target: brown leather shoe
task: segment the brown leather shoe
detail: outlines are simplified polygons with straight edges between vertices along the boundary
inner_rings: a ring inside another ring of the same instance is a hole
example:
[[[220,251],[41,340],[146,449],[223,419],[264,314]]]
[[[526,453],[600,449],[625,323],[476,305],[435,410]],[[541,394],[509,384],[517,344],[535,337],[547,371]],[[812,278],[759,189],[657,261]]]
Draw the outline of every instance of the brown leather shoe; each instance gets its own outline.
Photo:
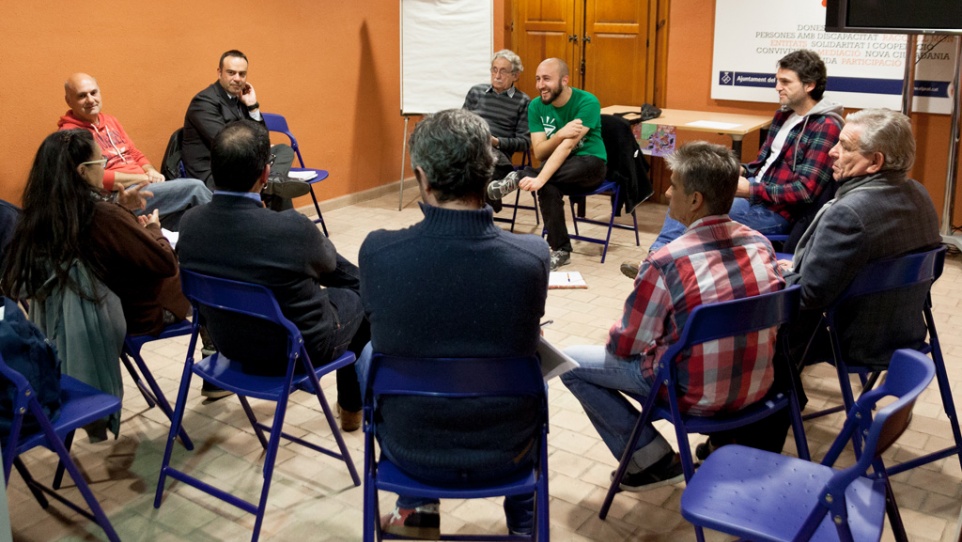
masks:
[[[340,426],[342,431],[347,432],[353,432],[360,428],[362,420],[362,411],[350,411],[342,409],[340,405],[337,403],[337,413],[340,418]]]
[[[620,270],[623,275],[633,280],[637,277],[639,270],[639,262],[632,260],[627,260],[621,263]]]

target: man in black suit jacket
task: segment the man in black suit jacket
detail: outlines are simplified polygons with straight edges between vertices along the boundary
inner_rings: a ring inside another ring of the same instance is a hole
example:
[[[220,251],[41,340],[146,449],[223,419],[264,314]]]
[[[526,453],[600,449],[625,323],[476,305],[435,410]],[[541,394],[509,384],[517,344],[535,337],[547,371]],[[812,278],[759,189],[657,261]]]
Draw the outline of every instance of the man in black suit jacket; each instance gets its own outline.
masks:
[[[248,61],[246,56],[238,50],[231,50],[222,54],[218,70],[218,81],[198,93],[192,100],[185,115],[182,148],[182,159],[188,176],[205,181],[210,188],[214,189],[211,167],[211,145],[218,132],[230,122],[247,119],[264,124],[255,90],[247,81]],[[292,208],[291,198],[307,194],[310,189],[306,182],[288,179],[287,175],[294,158],[294,151],[287,145],[280,144],[270,150],[276,156],[268,186],[264,193],[275,198],[265,198],[272,209],[279,210]]]
[[[358,268],[339,255],[332,244],[308,217],[291,210],[279,213],[270,212],[261,205],[260,193],[267,184],[270,167],[270,145],[268,133],[264,126],[249,119],[229,123],[213,140],[211,166],[216,183],[212,202],[205,206],[193,208],[182,217],[178,253],[183,268],[215,276],[264,285],[272,290],[284,315],[301,330],[307,351],[314,366],[328,363],[348,349],[358,354],[371,337],[360,300]],[[282,374],[286,367],[276,353],[285,342],[282,335],[261,323],[217,313],[204,315],[208,330],[218,350],[229,358],[243,363],[245,371],[257,374]],[[361,398],[355,368],[350,366],[337,371],[338,402],[342,428],[351,431],[360,425]]]

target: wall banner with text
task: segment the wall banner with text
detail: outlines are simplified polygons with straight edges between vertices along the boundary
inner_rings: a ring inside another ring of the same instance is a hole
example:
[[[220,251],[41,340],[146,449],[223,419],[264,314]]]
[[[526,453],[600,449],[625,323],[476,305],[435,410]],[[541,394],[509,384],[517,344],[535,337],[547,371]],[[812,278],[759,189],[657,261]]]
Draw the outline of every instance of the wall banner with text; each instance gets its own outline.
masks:
[[[900,110],[907,36],[894,34],[824,33],[825,11],[821,0],[716,0],[716,16],[714,37],[712,99],[776,103],[778,99],[774,89],[776,64],[780,58],[797,49],[811,49],[818,53],[826,63],[828,74],[826,97],[849,108],[883,107]],[[955,36],[919,36],[913,111],[950,114],[955,91],[951,84],[955,63]]]

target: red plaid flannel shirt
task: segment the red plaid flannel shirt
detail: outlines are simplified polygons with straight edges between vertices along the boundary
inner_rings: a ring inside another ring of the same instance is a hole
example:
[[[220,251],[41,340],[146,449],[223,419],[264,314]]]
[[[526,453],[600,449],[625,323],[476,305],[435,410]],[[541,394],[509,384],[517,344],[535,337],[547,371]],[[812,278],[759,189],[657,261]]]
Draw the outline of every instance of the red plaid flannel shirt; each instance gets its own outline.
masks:
[[[766,171],[764,177],[751,184],[749,201],[754,204],[761,203],[793,224],[805,211],[808,203],[812,203],[833,180],[831,167],[834,161],[828,153],[837,142],[841,129],[841,121],[834,116],[810,112],[801,122],[792,128],[782,147],[781,155]],[[746,176],[754,177],[769,156],[775,135],[791,114],[792,110],[780,110],[776,113],[765,142],[760,149],[757,159],[753,162],[745,165]]]
[[[724,216],[704,217],[693,223],[682,236],[650,255],[642,263],[633,291],[627,298],[622,319],[611,328],[607,348],[613,355],[630,360],[639,360],[643,377],[653,381],[663,352],[677,340],[690,312],[698,305],[741,298],[779,290],[784,286],[771,243],[759,233]],[[759,400],[768,392],[774,377],[772,358],[774,354],[776,327],[745,336],[743,340],[726,339],[708,342],[693,348],[690,356],[678,366],[678,384],[684,395],[678,399],[681,409],[695,415],[708,415],[722,411],[734,411]]]

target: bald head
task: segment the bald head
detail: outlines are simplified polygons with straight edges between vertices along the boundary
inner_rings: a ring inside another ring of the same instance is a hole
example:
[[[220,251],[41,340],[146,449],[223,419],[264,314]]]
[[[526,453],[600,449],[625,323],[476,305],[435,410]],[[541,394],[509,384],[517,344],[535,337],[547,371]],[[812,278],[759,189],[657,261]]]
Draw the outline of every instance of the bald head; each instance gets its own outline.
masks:
[[[64,84],[65,92],[65,100],[76,118],[92,123],[98,123],[101,106],[101,98],[99,86],[93,77],[85,73],[75,73],[68,78]]]
[[[536,72],[536,86],[543,104],[552,104],[557,107],[563,107],[570,97],[571,91],[568,85],[569,70],[567,64],[559,58],[549,58],[540,63]]]

